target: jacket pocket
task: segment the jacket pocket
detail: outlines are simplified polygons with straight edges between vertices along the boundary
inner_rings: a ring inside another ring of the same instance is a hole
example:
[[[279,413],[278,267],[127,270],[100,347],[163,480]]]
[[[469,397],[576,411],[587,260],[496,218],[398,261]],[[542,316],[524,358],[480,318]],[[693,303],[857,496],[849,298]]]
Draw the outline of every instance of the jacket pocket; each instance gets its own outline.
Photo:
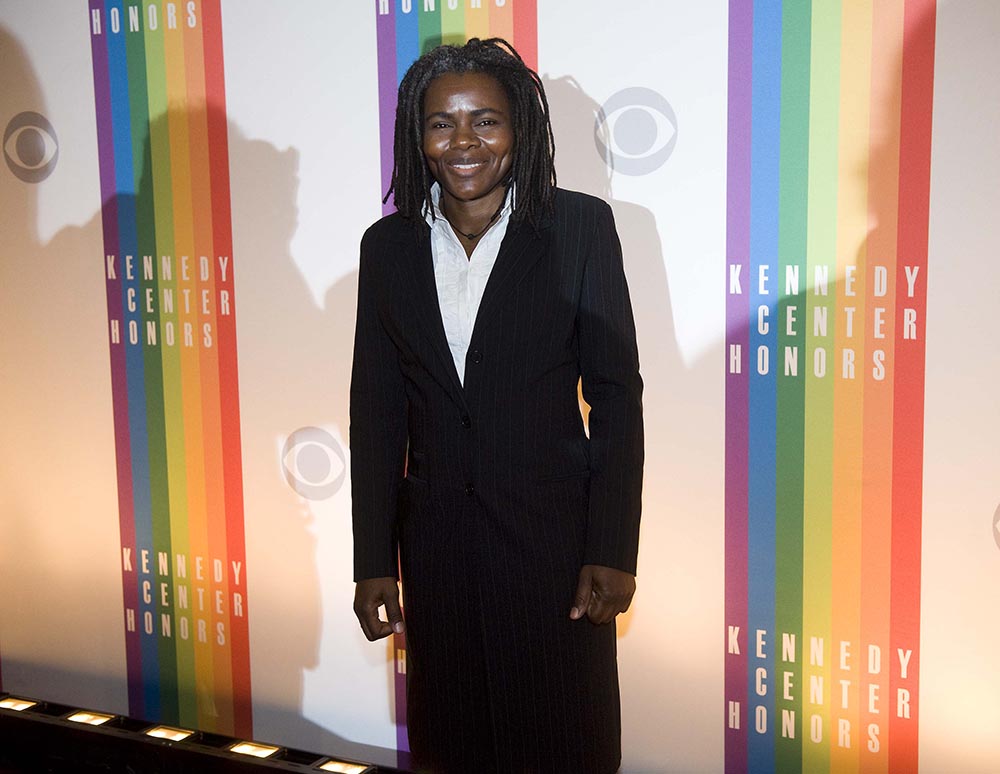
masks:
[[[408,470],[404,478],[404,482],[414,484],[419,487],[424,487],[428,486],[428,481],[415,473]]]

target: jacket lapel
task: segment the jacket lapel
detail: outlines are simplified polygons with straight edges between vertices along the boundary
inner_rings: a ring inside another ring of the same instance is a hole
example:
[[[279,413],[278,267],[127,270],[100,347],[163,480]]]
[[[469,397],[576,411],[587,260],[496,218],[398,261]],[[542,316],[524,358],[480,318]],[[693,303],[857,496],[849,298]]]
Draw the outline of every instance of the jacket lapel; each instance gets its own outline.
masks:
[[[436,356],[442,383],[452,392],[458,404],[465,405],[466,397],[449,348],[441,314],[434,272],[429,227],[421,223],[418,227],[419,236],[415,241],[410,233],[401,241],[406,249],[414,283],[413,303],[429,344]],[[514,222],[509,225],[483,294],[470,340],[475,341],[523,277],[545,253],[545,230],[538,232],[527,222]]]
[[[522,221],[510,223],[501,245],[496,261],[491,272],[479,307],[470,341],[477,341],[484,328],[503,305],[506,298],[513,290],[524,276],[545,253],[545,241],[543,233],[537,233],[531,225]]]
[[[412,270],[415,290],[412,297],[416,311],[426,334],[426,339],[436,354],[440,369],[439,374],[443,374],[442,383],[450,388],[459,404],[465,404],[464,393],[447,340],[442,318],[434,273],[429,226],[419,224],[419,238],[406,240],[408,251],[408,263]]]

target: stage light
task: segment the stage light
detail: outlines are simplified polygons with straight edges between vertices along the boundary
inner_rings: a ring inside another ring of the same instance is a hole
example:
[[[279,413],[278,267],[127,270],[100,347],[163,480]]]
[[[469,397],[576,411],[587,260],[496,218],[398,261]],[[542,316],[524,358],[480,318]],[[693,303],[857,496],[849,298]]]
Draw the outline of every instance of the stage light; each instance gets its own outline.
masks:
[[[280,747],[259,744],[251,742],[240,742],[229,748],[231,752],[262,758],[268,757],[279,751]]]
[[[37,705],[37,702],[10,696],[0,700],[0,708],[4,709],[8,709],[16,711],[21,711]]]
[[[181,741],[191,736],[194,732],[190,730],[177,728],[166,726],[157,726],[144,732],[145,735],[157,738],[167,739],[171,741]]]
[[[97,726],[105,723],[113,719],[114,715],[85,711],[78,711],[68,717],[67,720],[74,722]]]
[[[331,759],[318,766],[318,770],[333,772],[340,774],[366,774],[370,772],[374,772],[373,768],[367,765],[363,765],[335,760]]]

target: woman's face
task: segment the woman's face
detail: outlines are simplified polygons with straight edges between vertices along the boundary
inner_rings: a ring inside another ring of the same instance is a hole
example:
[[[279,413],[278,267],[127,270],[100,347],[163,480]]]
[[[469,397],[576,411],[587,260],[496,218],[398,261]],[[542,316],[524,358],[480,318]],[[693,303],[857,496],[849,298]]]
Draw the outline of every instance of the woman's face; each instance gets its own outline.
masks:
[[[424,100],[423,152],[431,173],[441,186],[444,195],[452,199],[467,202],[480,201],[498,208],[505,194],[504,182],[511,168],[514,150],[514,139],[508,99],[503,88],[494,77],[481,73],[448,73],[437,77],[428,86]]]

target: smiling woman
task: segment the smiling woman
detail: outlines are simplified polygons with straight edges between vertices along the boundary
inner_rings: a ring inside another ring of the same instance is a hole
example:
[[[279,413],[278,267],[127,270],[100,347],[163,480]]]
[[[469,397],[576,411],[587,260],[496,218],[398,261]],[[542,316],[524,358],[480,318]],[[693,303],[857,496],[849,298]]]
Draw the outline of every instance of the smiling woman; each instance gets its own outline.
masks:
[[[369,640],[405,631],[407,648],[407,729],[418,772],[613,774],[621,760],[615,617],[629,607],[635,587],[643,455],[641,384],[631,307],[611,208],[592,196],[556,189],[548,106],[540,80],[504,41],[472,39],[463,47],[438,47],[415,62],[400,84],[395,130],[395,164],[390,192],[398,211],[374,224],[362,238],[357,322],[351,390],[351,468],[355,545],[355,612]],[[585,431],[577,400],[580,381],[590,412],[590,437]],[[401,612],[397,576],[401,576],[406,618]]]
[[[499,217],[505,202],[513,156],[514,140],[507,97],[499,82],[491,76],[481,73],[446,73],[432,81],[424,97],[424,122],[423,153],[430,173],[441,186],[440,208],[457,232],[470,256],[476,241]]]
[[[386,198],[392,197],[398,212],[407,220],[419,218],[429,206],[434,178],[426,153],[427,117],[442,106],[428,105],[434,83],[443,77],[447,81],[458,75],[463,82],[471,75],[476,99],[487,99],[472,109],[506,107],[504,124],[512,134],[515,150],[510,160],[510,179],[522,190],[515,208],[518,216],[537,226],[546,211],[550,215],[555,189],[554,146],[547,102],[542,84],[536,73],[530,70],[507,43],[499,39],[472,39],[464,47],[442,46],[417,59],[400,82],[395,127],[393,176]],[[488,95],[478,91],[486,84]],[[437,89],[437,97],[442,95],[443,89]]]

